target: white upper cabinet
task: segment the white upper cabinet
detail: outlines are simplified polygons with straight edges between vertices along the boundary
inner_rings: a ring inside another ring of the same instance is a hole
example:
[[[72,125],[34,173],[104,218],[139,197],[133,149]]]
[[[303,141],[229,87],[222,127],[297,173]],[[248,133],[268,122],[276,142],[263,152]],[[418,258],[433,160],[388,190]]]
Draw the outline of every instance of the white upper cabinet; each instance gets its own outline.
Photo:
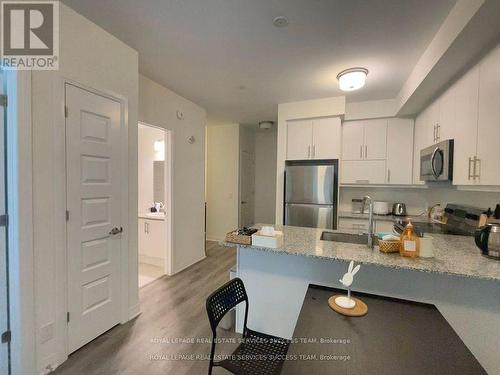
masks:
[[[412,184],[413,148],[413,120],[393,118],[395,119],[382,119],[345,122],[343,126],[342,143],[341,184],[396,184],[401,185]]]
[[[340,159],[341,141],[341,123],[340,118],[336,117],[324,118],[312,120],[296,120],[287,122],[287,160],[309,160],[336,159]]]
[[[487,55],[480,64],[479,101],[478,111],[477,142],[477,156],[478,160],[475,164],[477,177],[479,185],[500,185],[500,68],[500,46]]]
[[[341,162],[340,180],[342,184],[360,184],[364,185],[373,184],[386,184],[386,160],[347,160]]]
[[[453,185],[471,185],[476,183],[473,177],[474,157],[476,154],[477,140],[478,104],[479,76],[479,68],[476,67],[471,70],[450,89],[455,91],[456,104],[455,109],[454,136],[453,134],[454,145]]]
[[[386,118],[381,120],[370,120],[365,123],[364,132],[364,158],[367,160],[386,160],[387,140],[387,122]]]
[[[378,120],[352,121],[343,123],[342,140],[342,160],[386,160],[387,119]]]
[[[287,121],[287,160],[303,160],[311,158],[312,152],[312,121],[310,120]]]
[[[364,156],[364,121],[352,121],[350,122],[344,122],[342,129],[342,160],[363,160]]]
[[[443,94],[439,100],[439,121],[436,128],[436,142],[440,142],[449,139],[453,139],[455,134],[456,110],[456,91],[453,87],[448,90]]]
[[[390,184],[399,185],[412,184],[413,146],[414,121],[410,119],[401,119],[396,118],[388,120],[387,127],[387,160],[386,165],[387,169],[386,178],[386,183]]]
[[[312,159],[340,159],[341,151],[341,123],[340,118],[336,117],[332,118],[313,119],[313,132],[312,155]]]

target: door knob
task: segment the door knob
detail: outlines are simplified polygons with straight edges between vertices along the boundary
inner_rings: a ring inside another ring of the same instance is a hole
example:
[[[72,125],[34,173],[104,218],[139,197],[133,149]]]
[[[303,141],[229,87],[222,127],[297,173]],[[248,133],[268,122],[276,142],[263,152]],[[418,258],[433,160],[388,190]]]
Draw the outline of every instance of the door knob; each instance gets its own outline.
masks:
[[[121,227],[119,228],[115,227],[108,233],[111,235],[115,235],[119,234],[123,232],[123,228]]]

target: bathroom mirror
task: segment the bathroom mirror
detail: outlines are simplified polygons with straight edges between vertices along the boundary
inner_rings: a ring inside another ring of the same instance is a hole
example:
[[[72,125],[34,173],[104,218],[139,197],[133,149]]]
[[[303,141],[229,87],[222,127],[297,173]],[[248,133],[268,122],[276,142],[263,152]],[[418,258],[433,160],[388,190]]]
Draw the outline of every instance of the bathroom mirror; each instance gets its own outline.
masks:
[[[153,161],[153,192],[154,202],[160,202],[165,203],[164,196],[165,187],[164,184],[164,161]]]

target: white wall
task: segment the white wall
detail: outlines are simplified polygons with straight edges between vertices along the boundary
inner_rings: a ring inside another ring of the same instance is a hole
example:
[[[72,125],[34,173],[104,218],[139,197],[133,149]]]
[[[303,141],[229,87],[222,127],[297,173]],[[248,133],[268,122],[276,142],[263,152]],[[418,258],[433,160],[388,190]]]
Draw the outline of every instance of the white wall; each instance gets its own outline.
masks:
[[[173,165],[173,184],[172,188],[173,200],[172,204],[173,228],[173,249],[172,254],[173,272],[176,273],[204,258],[205,238],[205,213],[205,136],[206,114],[204,109],[140,74],[139,79],[139,121],[167,129],[172,131]],[[177,111],[181,111],[185,115],[181,121],[177,116]],[[187,140],[190,136],[194,136],[195,142],[191,145]]]
[[[239,132],[239,125],[232,123],[224,123],[210,120],[207,129],[207,238],[213,240],[219,240],[224,239],[226,233],[238,227],[239,197],[239,147],[240,143]]]
[[[128,239],[129,283],[128,303],[131,316],[138,311],[137,260],[137,113],[138,87],[138,56],[137,52],[61,3],[60,8],[60,71],[35,71],[32,75],[33,169],[34,251],[35,273],[34,277],[35,299],[35,312],[36,368],[39,373],[46,372],[66,360],[66,254],[65,231],[65,160],[64,117],[63,113],[64,93],[62,78],[70,79],[90,87],[120,96],[128,100],[129,151],[128,156],[129,180],[122,183],[128,184],[129,214],[127,227],[134,229],[127,232]],[[43,341],[40,334],[43,329],[47,335]]]
[[[255,223],[264,223],[271,224],[275,223],[276,217],[276,213],[275,209],[276,203],[276,183],[277,151],[277,130],[275,128],[267,130],[257,130],[255,136]]]
[[[149,126],[139,124],[138,129],[138,212],[139,214],[147,212],[152,205],[154,200],[154,194],[153,181],[154,176],[153,172],[154,160],[159,160],[157,153],[154,149],[154,141],[163,140],[164,142],[165,134],[163,130]]]

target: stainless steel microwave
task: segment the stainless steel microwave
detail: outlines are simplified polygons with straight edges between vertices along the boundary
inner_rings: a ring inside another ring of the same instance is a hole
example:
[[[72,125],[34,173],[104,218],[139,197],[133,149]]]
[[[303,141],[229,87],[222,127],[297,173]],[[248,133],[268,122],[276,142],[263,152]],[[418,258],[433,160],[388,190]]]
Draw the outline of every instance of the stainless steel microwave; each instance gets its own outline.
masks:
[[[453,161],[454,141],[452,140],[446,140],[421,150],[420,165],[420,180],[425,181],[452,181],[453,177]]]

